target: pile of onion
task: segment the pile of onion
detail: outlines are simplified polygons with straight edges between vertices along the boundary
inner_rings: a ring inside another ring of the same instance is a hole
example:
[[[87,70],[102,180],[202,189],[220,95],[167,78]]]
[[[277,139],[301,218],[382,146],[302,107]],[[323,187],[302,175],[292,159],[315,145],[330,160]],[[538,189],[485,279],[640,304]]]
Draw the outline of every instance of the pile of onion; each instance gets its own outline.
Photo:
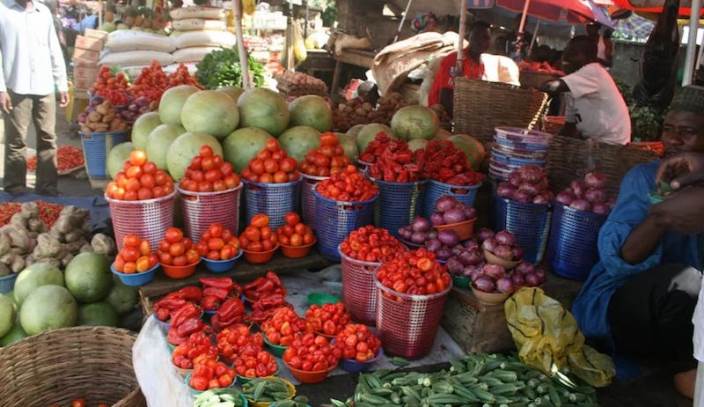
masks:
[[[581,211],[590,211],[599,215],[607,215],[614,204],[614,200],[608,196],[606,189],[607,179],[606,175],[598,172],[591,172],[586,174],[582,180],[573,180],[569,187],[557,194],[555,200],[562,204]]]
[[[483,292],[490,293],[511,293],[523,287],[536,287],[542,285],[546,278],[546,275],[544,270],[530,263],[522,262],[512,271],[507,271],[501,266],[493,264],[486,264],[479,270],[473,271],[470,277],[474,288]]]
[[[553,200],[554,196],[550,190],[546,173],[541,167],[530,165],[519,168],[510,174],[507,182],[502,182],[498,185],[496,193],[499,197],[514,200],[521,203],[530,203],[543,205],[547,205]]]
[[[421,245],[431,238],[433,239],[437,238],[437,233],[433,230],[431,222],[426,218],[418,216],[414,219],[410,225],[402,227],[398,231],[399,236],[407,242]]]
[[[450,196],[443,196],[435,202],[435,210],[430,219],[433,226],[439,226],[459,223],[476,218],[477,214],[476,209],[460,202],[455,198]]]
[[[463,246],[460,243],[459,236],[452,230],[438,231],[435,238],[429,238],[425,243],[425,247],[431,252],[435,253],[437,259],[442,262],[448,261],[453,254]]]
[[[481,242],[481,248],[506,261],[520,261],[523,256],[523,249],[517,244],[515,236],[509,232],[505,230],[495,233],[489,229],[483,227],[478,233],[478,237]]]
[[[427,249],[435,254],[437,259],[443,262],[447,261],[453,254],[452,250],[457,246],[461,247],[459,237],[454,231],[448,230],[438,232],[432,228],[430,221],[426,218],[420,217],[416,217],[410,225],[400,228],[398,232],[400,237],[408,242],[420,245],[424,245]]]
[[[478,241],[474,239],[471,239],[466,241],[461,245],[456,246],[452,251],[453,253],[446,263],[449,272],[456,276],[460,276],[471,277],[481,270],[485,263],[485,259]]]

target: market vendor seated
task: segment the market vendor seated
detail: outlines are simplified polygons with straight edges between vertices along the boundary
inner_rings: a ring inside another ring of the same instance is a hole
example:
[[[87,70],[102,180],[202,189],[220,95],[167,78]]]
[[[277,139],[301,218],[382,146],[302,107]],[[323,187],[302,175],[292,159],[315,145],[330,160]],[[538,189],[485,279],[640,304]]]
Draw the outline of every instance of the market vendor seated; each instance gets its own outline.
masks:
[[[692,339],[693,327],[691,320],[699,291],[704,250],[704,235],[691,233],[704,231],[703,210],[691,210],[693,206],[703,207],[704,197],[693,199],[681,191],[659,204],[653,205],[650,194],[656,190],[656,174],[660,161],[637,165],[627,173],[622,182],[616,205],[601,229],[598,242],[600,261],[592,270],[573,306],[573,312],[583,333],[595,342],[603,344],[617,356],[638,357],[650,360],[654,358],[666,363],[673,373],[687,372],[694,367]],[[664,120],[662,138],[667,156],[688,152],[704,152],[704,88],[686,87],[676,95]],[[686,221],[700,228],[682,228],[682,215],[699,213],[699,218]]]
[[[563,53],[563,68],[567,75],[559,79],[549,81],[541,86],[541,90],[553,94],[568,92],[568,99],[566,117],[566,123],[560,134],[572,137],[580,136],[609,144],[625,145],[631,141],[631,122],[628,108],[619,90],[609,72],[598,62],[597,53],[597,42],[586,36],[578,36],[571,39]]]

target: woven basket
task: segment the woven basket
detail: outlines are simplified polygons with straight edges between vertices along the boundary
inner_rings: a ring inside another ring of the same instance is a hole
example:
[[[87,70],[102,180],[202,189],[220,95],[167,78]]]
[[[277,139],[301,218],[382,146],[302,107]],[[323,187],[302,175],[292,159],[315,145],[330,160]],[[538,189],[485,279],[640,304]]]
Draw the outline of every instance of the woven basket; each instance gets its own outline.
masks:
[[[539,72],[524,71],[520,71],[520,81],[521,87],[526,88],[533,88],[537,89],[546,82],[552,80],[558,79],[559,76],[551,74]]]
[[[454,133],[468,134],[487,144],[493,142],[494,128],[504,126],[532,129],[537,123],[547,105],[548,99],[547,94],[531,89],[523,89],[506,84],[459,78],[455,81],[454,100],[454,110],[453,114],[455,126]]]
[[[146,402],[140,390],[132,368],[132,347],[136,336],[127,330],[107,327],[76,327],[55,330],[25,339],[8,347],[0,349],[0,371],[2,375],[0,382],[0,404],[4,407],[45,407],[57,404],[64,406],[69,405],[73,399],[85,399],[88,405],[96,405],[100,402],[117,407],[146,407]]]
[[[613,145],[557,135],[555,135],[550,143],[548,155],[548,172],[551,187],[553,191],[560,191],[567,187],[572,180],[580,178],[591,169],[595,169],[607,175],[608,179],[607,190],[615,196],[618,191],[622,178],[633,166],[651,161],[658,158],[657,154],[651,151],[629,146]]]

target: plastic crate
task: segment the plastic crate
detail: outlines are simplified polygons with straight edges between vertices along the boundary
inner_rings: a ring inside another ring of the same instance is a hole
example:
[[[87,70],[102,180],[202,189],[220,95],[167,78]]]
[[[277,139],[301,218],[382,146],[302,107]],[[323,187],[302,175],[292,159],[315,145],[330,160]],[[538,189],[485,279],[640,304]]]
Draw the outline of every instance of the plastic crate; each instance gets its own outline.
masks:
[[[410,224],[413,219],[420,214],[425,197],[425,192],[427,181],[422,181],[402,183],[373,180],[378,186],[380,192],[376,207],[376,217],[378,226],[385,228],[396,238],[400,238],[398,231],[400,228]]]
[[[343,302],[347,311],[349,312],[353,320],[369,325],[373,325],[376,319],[377,297],[375,281],[375,272],[382,264],[378,262],[368,262],[357,260],[347,256],[340,251],[338,246],[338,251],[341,258],[342,280],[342,292]]]
[[[129,201],[117,200],[104,196],[109,205],[115,237],[118,249],[121,249],[124,236],[130,234],[137,234],[140,238],[148,240],[152,249],[156,250],[164,236],[166,229],[173,225],[174,211],[176,196],[176,190],[167,196],[148,200],[136,201]]]
[[[11,274],[4,276],[0,277],[0,293],[4,294],[7,293],[11,292],[14,288],[15,282],[17,277],[19,273],[15,273],[11,272]]]
[[[432,348],[442,316],[446,299],[452,284],[443,292],[430,295],[411,295],[398,293],[383,285],[375,278],[377,298],[377,308],[376,321],[377,333],[382,342],[385,353],[412,359],[419,358],[429,353]]]
[[[473,206],[478,190],[482,184],[480,183],[469,186],[460,186],[443,183],[435,180],[430,180],[427,185],[425,194],[423,215],[428,217],[433,213],[436,201],[443,196],[450,196],[455,198],[460,202],[468,206]]]
[[[582,281],[586,279],[590,271],[599,259],[597,243],[600,229],[608,215],[599,215],[591,212],[574,209],[556,202],[553,211],[550,236],[547,253],[547,260],[555,273],[565,278]]]
[[[301,180],[285,183],[256,183],[248,181],[244,181],[245,187],[246,219],[248,224],[255,215],[260,214],[265,214],[270,217],[269,225],[274,231],[284,224],[284,215],[289,212],[297,212],[299,199]]]
[[[184,222],[187,236],[191,238],[194,243],[198,243],[202,235],[211,224],[219,223],[232,232],[237,235],[239,231],[240,205],[240,196],[242,188],[242,183],[236,187],[225,191],[215,192],[196,192],[183,190],[179,186],[178,191],[181,197]]]
[[[330,177],[314,176],[301,174],[302,178],[301,197],[301,209],[303,222],[315,230],[315,199],[313,191],[319,182]]]
[[[361,202],[342,202],[329,199],[319,194],[317,190],[313,190],[316,202],[316,233],[318,240],[318,247],[322,255],[332,261],[340,261],[338,249],[339,244],[354,230],[372,223],[374,204],[378,197],[378,193],[374,198]]]
[[[546,248],[550,227],[550,206],[527,203],[522,203],[512,200],[498,197],[494,197],[494,206],[493,227],[495,231],[506,230],[513,234],[516,238],[518,244],[524,251],[524,260],[533,263],[539,263],[542,259]]]
[[[104,179],[108,177],[107,166],[107,157],[111,149],[116,145],[129,141],[129,133],[124,131],[122,132],[94,132],[90,134],[81,133],[81,139],[86,169],[88,176],[92,178]]]

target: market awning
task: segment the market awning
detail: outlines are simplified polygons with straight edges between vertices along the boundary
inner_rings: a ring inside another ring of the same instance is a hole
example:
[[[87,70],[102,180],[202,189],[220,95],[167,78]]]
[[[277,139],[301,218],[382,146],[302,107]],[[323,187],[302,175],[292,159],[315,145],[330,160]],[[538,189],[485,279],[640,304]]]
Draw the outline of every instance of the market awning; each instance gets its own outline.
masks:
[[[613,0],[614,4],[619,7],[641,13],[661,13],[665,2],[665,0]],[[680,4],[679,15],[684,16],[689,16],[691,12],[691,0],[681,0]]]
[[[591,21],[595,21],[607,26],[611,26],[612,22],[605,9],[596,5],[592,0],[467,0],[467,8],[472,9],[490,8],[496,6],[510,10],[517,13],[522,13],[527,10],[527,14],[545,20],[557,22],[582,23]]]

